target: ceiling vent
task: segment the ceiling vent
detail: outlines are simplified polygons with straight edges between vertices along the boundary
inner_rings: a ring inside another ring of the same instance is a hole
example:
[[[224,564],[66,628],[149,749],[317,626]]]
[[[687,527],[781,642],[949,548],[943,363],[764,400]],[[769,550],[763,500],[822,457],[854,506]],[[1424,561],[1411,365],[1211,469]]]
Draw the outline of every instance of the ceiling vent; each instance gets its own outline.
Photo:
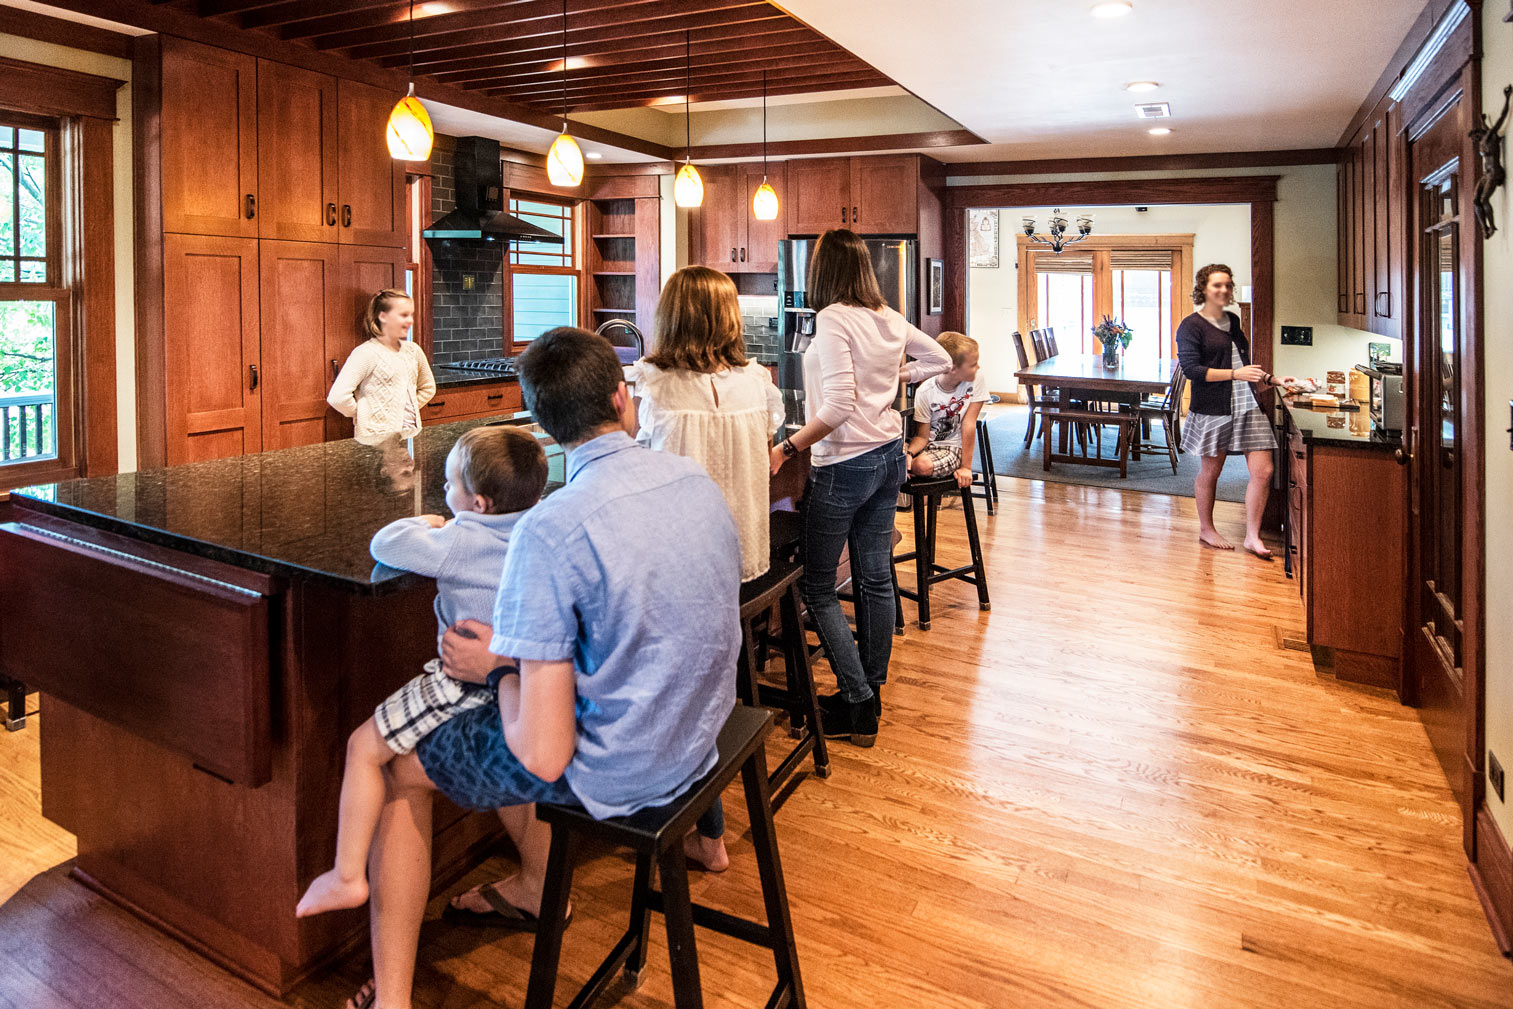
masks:
[[[1169,118],[1171,114],[1169,103],[1161,102],[1159,103],[1143,103],[1135,105],[1138,119],[1158,119]]]

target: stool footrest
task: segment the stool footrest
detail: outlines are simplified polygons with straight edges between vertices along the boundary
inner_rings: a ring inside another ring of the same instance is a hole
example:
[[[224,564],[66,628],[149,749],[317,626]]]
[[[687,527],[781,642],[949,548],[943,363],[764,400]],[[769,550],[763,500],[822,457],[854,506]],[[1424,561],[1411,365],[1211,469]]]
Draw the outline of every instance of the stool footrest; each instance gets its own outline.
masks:
[[[773,944],[771,934],[767,926],[731,915],[725,912],[696,903],[691,903],[691,914],[694,924],[749,943],[771,949]],[[654,889],[647,892],[647,906],[649,910],[663,914],[663,895],[661,890]]]
[[[615,975],[625,965],[636,945],[639,936],[632,930],[624,934],[589,980],[570,1003],[568,1009],[586,1009],[598,996]]]

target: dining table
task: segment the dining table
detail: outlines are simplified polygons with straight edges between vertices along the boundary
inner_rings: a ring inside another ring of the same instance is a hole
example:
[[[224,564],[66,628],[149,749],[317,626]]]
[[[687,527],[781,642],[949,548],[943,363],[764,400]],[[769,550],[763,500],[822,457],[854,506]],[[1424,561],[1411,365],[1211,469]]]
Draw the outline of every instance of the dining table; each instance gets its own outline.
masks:
[[[1133,358],[1122,354],[1115,366],[1106,365],[1101,354],[1066,353],[1051,356],[1016,372],[1018,383],[1025,385],[1060,389],[1062,401],[1098,402],[1126,406],[1133,412],[1147,395],[1163,395],[1169,387],[1177,362],[1171,359]],[[1132,459],[1140,459],[1140,438],[1129,439],[1128,449]],[[1069,437],[1065,429],[1062,433],[1063,442]]]

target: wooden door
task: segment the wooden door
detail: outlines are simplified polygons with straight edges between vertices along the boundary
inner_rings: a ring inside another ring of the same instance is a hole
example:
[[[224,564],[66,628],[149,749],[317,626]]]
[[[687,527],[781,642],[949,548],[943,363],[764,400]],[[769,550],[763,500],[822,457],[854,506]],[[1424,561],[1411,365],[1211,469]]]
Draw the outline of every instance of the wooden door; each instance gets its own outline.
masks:
[[[690,213],[690,262],[728,273],[740,272],[739,250],[745,239],[744,217],[737,197],[741,176],[737,166],[709,166],[700,172],[704,182],[704,198],[700,207]]]
[[[1367,254],[1366,234],[1369,228],[1366,212],[1367,204],[1366,153],[1364,143],[1359,143],[1351,151],[1353,179],[1352,196],[1353,225],[1352,230],[1352,314],[1360,319],[1359,326],[1364,329],[1367,310],[1366,258]]]
[[[261,395],[257,239],[172,235],[164,235],[164,322],[166,429],[166,461],[167,465],[258,452],[261,447],[260,409]]]
[[[406,244],[406,229],[403,166],[389,155],[384,134],[389,115],[400,93],[344,80],[338,82],[339,129],[338,182],[340,196],[338,241],[342,244],[403,248]]]
[[[764,170],[760,163],[743,166],[742,213],[747,223],[743,249],[743,262],[746,272],[759,273],[776,273],[778,244],[788,234],[787,221],[789,193],[786,184],[785,164],[769,162]],[[771,221],[758,220],[752,213],[752,199],[764,178],[777,194],[779,206],[778,217]]]
[[[1378,137],[1378,152],[1375,196],[1376,258],[1376,282],[1373,293],[1371,331],[1399,340],[1403,334],[1402,250],[1405,240],[1404,231],[1403,164],[1406,146],[1398,134],[1398,108],[1390,104],[1383,111],[1374,129]]]
[[[339,195],[337,181],[337,82],[333,77],[263,60],[258,60],[258,145],[259,235],[265,239],[311,242],[335,242],[338,231]]]
[[[1469,846],[1480,752],[1475,715],[1476,693],[1467,676],[1468,657],[1474,662],[1475,609],[1479,541],[1465,526],[1467,493],[1477,493],[1474,371],[1465,340],[1474,323],[1473,297],[1476,227],[1466,209],[1466,163],[1462,159],[1462,145],[1469,127],[1459,99],[1413,143],[1410,158],[1414,175],[1415,275],[1418,304],[1415,333],[1407,349],[1410,372],[1408,450],[1411,461],[1409,633],[1410,697],[1417,702],[1428,735],[1462,810]]]
[[[792,160],[788,163],[787,178],[791,201],[788,222],[790,234],[820,234],[832,228],[851,227],[851,158],[829,158]]]
[[[918,230],[918,203],[919,161],[916,155],[859,157],[852,159],[851,190],[851,227],[860,234],[915,234]]]
[[[317,443],[325,440],[330,381],[328,345],[345,309],[337,244],[263,241],[260,247],[260,276],[263,446],[264,451]]]
[[[343,246],[339,250],[338,284],[335,297],[331,300],[332,312],[326,330],[324,387],[327,392],[340,367],[355,348],[368,338],[363,326],[362,317],[373,294],[388,288],[405,290],[406,254],[402,248]],[[352,425],[349,419],[330,411],[326,414],[326,439],[331,440],[352,436]]]
[[[161,161],[163,231],[171,233],[249,237],[258,236],[257,123],[256,59],[248,56],[165,36],[162,40],[160,142],[156,145]]]

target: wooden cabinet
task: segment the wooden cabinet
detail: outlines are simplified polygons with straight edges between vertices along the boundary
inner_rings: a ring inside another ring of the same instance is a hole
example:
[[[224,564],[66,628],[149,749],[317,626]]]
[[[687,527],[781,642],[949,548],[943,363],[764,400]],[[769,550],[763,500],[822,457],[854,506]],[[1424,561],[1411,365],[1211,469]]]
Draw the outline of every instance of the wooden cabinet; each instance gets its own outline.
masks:
[[[775,273],[777,269],[777,243],[788,235],[785,213],[787,209],[786,174],[784,164],[768,162],[765,172],[761,163],[709,167],[704,173],[705,197],[703,204],[691,216],[690,261],[729,273]],[[778,194],[780,214],[774,221],[757,220],[752,211],[752,197],[765,178]]]
[[[263,423],[261,449],[265,451],[321,442],[326,439],[327,396],[331,375],[326,362],[334,361],[351,338],[342,333],[342,273],[338,246],[331,244],[263,241],[260,247]]]
[[[161,38],[160,90],[161,98],[158,138],[151,152],[161,172],[162,231],[249,238],[258,236],[257,63],[255,58],[165,36]],[[139,134],[137,143],[153,143]]]
[[[1336,678],[1399,690],[1404,619],[1404,529],[1406,473],[1391,451],[1377,443],[1304,437],[1287,408],[1281,410],[1288,417],[1282,473],[1288,494],[1287,547],[1305,609],[1309,645],[1330,649]]]
[[[258,285],[259,257],[257,240],[208,236],[170,235],[164,236],[163,263],[164,398],[170,406],[166,413],[166,463],[170,465],[259,451],[261,443],[261,357]]]
[[[337,135],[337,81],[332,77],[263,60],[258,60],[258,225],[260,238],[309,242],[335,242],[338,234]]]
[[[790,234],[819,234],[832,228],[850,227],[851,191],[851,158],[827,158],[794,160],[787,163],[787,183],[791,195],[788,223]]]
[[[1404,182],[1406,146],[1399,134],[1399,108],[1385,97],[1353,140],[1342,152],[1337,168],[1338,264],[1338,308],[1340,324],[1394,338],[1401,338],[1404,307],[1403,271],[1406,260],[1407,197]]]
[[[523,398],[518,381],[502,381],[495,383],[481,383],[456,386],[439,390],[434,398],[422,408],[422,422],[428,424],[494,416],[516,412],[522,409]]]
[[[850,227],[860,234],[910,234],[918,231],[918,193],[920,166],[918,157],[913,155],[860,157],[851,159],[851,200]]]
[[[397,96],[391,91],[344,80],[337,82],[339,117],[338,183],[340,199],[338,240],[343,244],[402,247],[406,244],[404,177],[402,165],[389,155],[385,140],[386,123]]]
[[[643,332],[649,350],[654,314],[661,287],[660,256],[660,198],[632,185],[614,188],[602,187],[602,193],[628,194],[592,196],[584,205],[590,241],[586,249],[589,284],[587,292],[588,326],[592,329],[611,319],[627,319]]]

